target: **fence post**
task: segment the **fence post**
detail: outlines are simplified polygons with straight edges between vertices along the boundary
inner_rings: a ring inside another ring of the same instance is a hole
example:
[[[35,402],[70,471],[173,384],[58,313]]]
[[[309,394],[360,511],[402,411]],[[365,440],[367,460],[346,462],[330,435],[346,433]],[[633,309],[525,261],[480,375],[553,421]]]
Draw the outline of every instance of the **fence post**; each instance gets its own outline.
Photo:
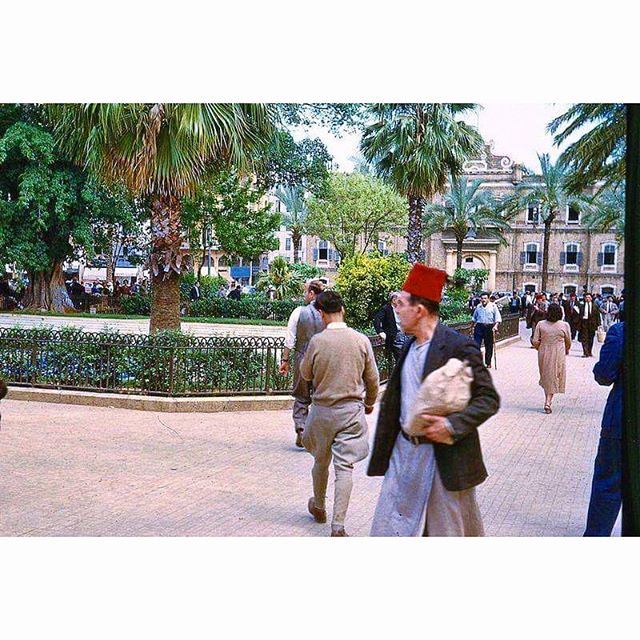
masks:
[[[169,350],[169,390],[168,388],[169,395],[173,395],[174,391],[174,366],[175,350],[172,346]]]
[[[270,378],[270,374],[271,366],[270,368],[271,356],[271,346],[268,346],[267,349],[266,359],[265,376],[265,393],[270,394],[271,389]]]

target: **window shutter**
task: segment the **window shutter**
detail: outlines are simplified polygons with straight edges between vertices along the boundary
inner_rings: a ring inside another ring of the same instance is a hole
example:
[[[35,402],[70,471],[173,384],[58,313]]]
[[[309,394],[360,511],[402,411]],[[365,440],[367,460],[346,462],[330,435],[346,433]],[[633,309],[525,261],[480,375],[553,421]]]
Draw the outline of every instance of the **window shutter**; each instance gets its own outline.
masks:
[[[328,260],[333,261],[334,259],[334,249],[329,249],[328,252]]]
[[[538,265],[541,265],[542,263],[542,254],[539,250],[537,253],[537,259],[536,261]]]
[[[526,251],[525,253],[524,251],[520,253],[520,264],[523,265],[526,263]]]
[[[583,254],[582,252],[578,252],[577,255],[577,264],[580,268],[582,266],[583,258]]]
[[[316,261],[318,260],[318,250],[319,249],[315,248],[313,250],[313,260]]]
[[[563,266],[566,264],[566,252],[561,252],[560,255],[560,265]]]
[[[602,266],[604,261],[604,256],[602,252],[599,252],[597,255],[597,266]]]

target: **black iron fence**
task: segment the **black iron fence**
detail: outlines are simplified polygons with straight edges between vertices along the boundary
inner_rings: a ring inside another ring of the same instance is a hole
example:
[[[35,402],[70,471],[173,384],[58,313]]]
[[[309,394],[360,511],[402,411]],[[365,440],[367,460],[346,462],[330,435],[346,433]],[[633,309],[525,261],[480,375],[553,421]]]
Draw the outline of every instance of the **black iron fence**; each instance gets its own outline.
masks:
[[[262,337],[217,337],[203,338],[180,334],[152,336],[111,333],[92,333],[75,330],[58,330],[7,328],[0,330],[0,376],[12,385],[49,388],[172,396],[208,396],[289,394],[292,387],[292,375],[281,376],[278,369],[284,347],[284,338]],[[386,381],[393,363],[382,339],[375,335],[371,339],[382,382]],[[505,317],[498,338],[502,339],[518,333],[518,317]],[[473,325],[467,323],[453,326],[465,334]]]

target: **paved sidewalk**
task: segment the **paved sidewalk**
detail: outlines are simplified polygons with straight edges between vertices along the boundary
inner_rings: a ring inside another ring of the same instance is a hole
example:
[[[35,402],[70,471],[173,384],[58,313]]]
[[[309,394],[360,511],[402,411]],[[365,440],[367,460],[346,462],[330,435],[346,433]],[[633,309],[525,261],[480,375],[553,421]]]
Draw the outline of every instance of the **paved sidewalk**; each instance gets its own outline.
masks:
[[[3,400],[0,439],[0,535],[7,536],[169,536],[327,536],[330,525],[315,525],[306,512],[306,503],[311,491],[311,456],[294,447],[290,415],[286,411],[222,414],[159,414],[118,409],[78,407]],[[591,372],[595,359],[581,359],[579,343],[574,343],[568,363],[568,394],[555,398],[553,415],[542,413],[543,395],[538,383],[536,352],[523,341],[498,352],[498,370],[492,372],[503,402],[501,412],[481,427],[481,438],[490,477],[478,490],[488,536],[571,536],[582,535],[601,415],[608,390],[595,384]],[[367,536],[382,479],[365,477],[365,463],[357,467],[347,527],[352,535]],[[368,418],[373,432],[375,414]]]
[[[116,329],[122,333],[141,334],[149,334],[149,320],[134,320],[75,317],[71,315],[63,317],[2,313],[0,317],[0,328],[18,326],[26,328],[41,327],[43,326],[53,328],[70,327],[79,328],[89,332],[99,332],[107,328]],[[218,336],[250,337],[261,336],[286,336],[286,327],[282,326],[221,324],[192,322],[181,322],[182,331],[201,337]]]

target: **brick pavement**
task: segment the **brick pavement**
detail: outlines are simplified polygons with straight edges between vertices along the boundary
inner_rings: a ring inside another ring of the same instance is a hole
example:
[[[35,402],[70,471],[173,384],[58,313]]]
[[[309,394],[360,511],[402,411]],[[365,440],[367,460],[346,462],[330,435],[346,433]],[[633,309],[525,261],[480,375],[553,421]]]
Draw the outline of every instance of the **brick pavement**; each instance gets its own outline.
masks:
[[[288,411],[222,414],[160,414],[119,409],[80,407],[4,400],[0,450],[0,535],[7,536],[176,536],[327,536],[329,525],[315,525],[305,511],[311,488],[311,456],[294,447]],[[492,374],[502,398],[502,411],[481,427],[481,438],[490,478],[478,489],[487,535],[520,536],[571,536],[582,535],[601,415],[608,390],[595,384],[590,371],[596,359],[581,359],[579,345],[575,342],[568,363],[568,394],[555,398],[553,415],[542,413],[543,394],[537,383],[536,352],[521,341],[498,352],[498,368]],[[367,536],[381,480],[366,477],[364,463],[357,468],[347,526],[352,535]],[[375,425],[375,414],[371,415],[368,424]]]

